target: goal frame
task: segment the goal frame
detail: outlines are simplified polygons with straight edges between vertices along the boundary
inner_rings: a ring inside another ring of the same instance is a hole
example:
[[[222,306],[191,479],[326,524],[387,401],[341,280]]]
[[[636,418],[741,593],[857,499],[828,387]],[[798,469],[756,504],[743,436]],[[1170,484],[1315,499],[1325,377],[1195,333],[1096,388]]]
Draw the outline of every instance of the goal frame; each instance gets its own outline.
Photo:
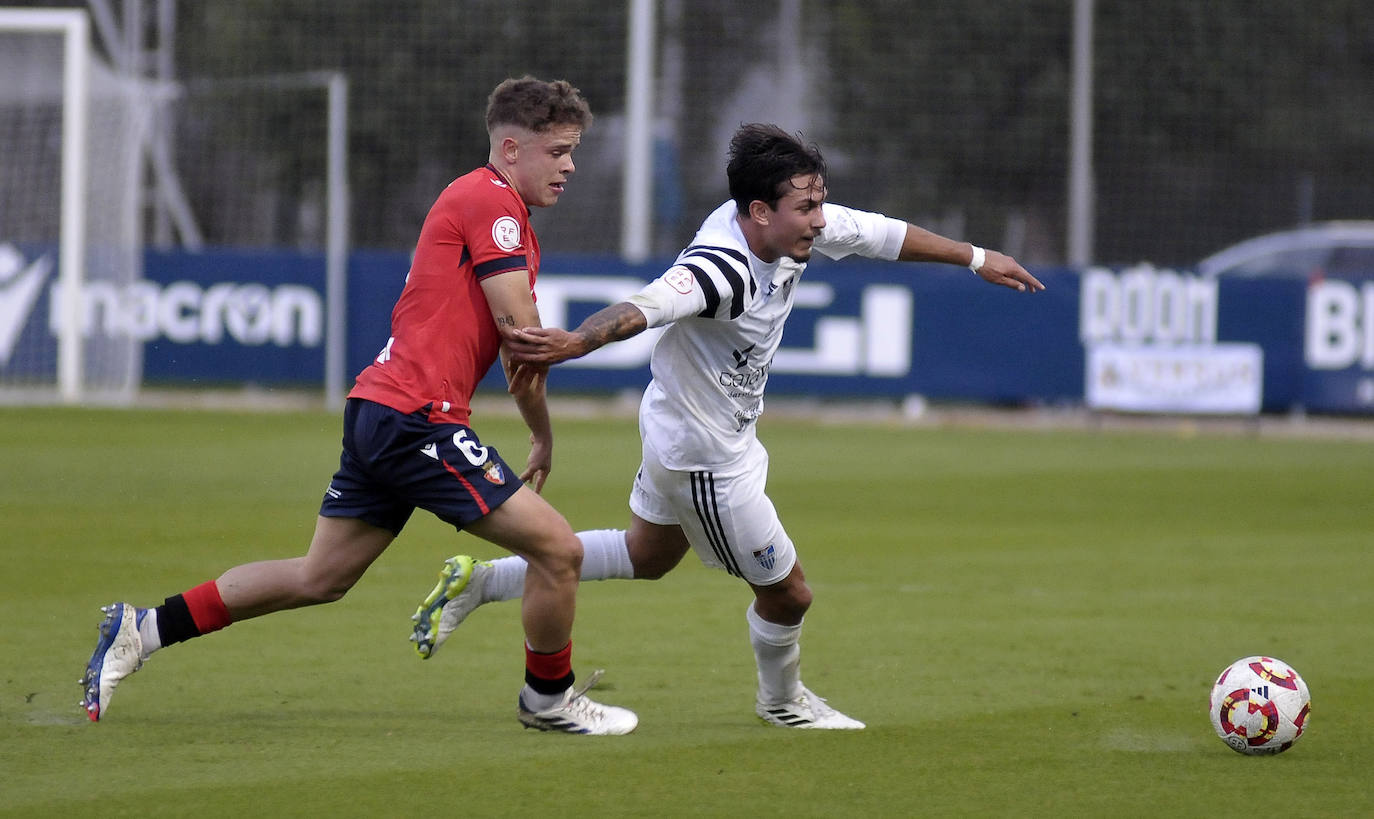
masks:
[[[18,394],[3,393],[5,401],[76,404],[94,399],[124,403],[135,402],[141,377],[135,373],[130,391],[97,394],[88,380],[85,289],[91,276],[88,266],[94,227],[89,224],[88,200],[92,190],[91,128],[98,59],[93,39],[97,32],[88,10],[66,8],[0,9],[0,31],[51,36],[62,49],[61,127],[57,192],[57,273],[49,311],[56,352],[52,379],[39,388],[20,388]],[[327,99],[326,145],[320,145],[326,156],[325,261],[325,364],[322,376],[325,406],[336,407],[346,390],[346,312],[349,198],[347,176],[348,79],[340,71],[315,71],[294,74],[219,80],[220,85],[272,88],[317,88]],[[201,241],[175,176],[165,144],[144,134],[138,154],[140,180],[150,162],[159,197],[185,218],[176,220],[188,248],[198,249]],[[165,81],[151,84],[149,90],[171,99],[188,92],[185,85]],[[143,216],[137,216],[130,238],[135,247],[143,247]],[[142,214],[142,199],[134,204],[134,211]]]
[[[86,252],[85,199],[86,195],[87,127],[89,107],[90,45],[90,23],[86,12],[79,9],[0,9],[0,30],[45,34],[60,34],[63,38],[63,96],[58,265],[59,322],[57,345],[57,387],[60,400],[65,403],[78,403],[82,397],[82,379],[81,290]]]

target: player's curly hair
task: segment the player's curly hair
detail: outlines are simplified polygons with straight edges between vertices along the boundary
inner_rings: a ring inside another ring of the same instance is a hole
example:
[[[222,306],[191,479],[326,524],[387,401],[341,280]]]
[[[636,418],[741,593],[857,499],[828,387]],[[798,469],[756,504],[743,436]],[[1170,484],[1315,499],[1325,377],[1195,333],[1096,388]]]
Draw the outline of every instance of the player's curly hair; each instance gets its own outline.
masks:
[[[791,187],[790,180],[799,175],[817,176],[823,181],[827,175],[826,163],[816,144],[804,141],[800,134],[793,135],[772,124],[752,123],[743,125],[736,131],[730,143],[727,173],[730,194],[740,214],[746,214],[751,201],[762,201],[775,211],[778,202]]]
[[[486,114],[486,124],[489,132],[501,125],[514,125],[535,133],[541,133],[553,127],[563,125],[575,125],[585,131],[590,127],[593,118],[588,104],[581,95],[580,91],[565,80],[546,82],[527,75],[518,79],[510,78],[503,81],[490,93]]]

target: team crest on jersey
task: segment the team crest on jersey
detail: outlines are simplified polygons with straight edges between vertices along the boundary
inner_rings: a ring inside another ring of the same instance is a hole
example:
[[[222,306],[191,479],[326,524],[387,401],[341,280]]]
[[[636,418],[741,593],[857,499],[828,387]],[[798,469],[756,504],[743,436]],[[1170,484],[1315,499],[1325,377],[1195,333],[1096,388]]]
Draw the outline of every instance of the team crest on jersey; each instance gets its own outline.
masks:
[[[505,251],[513,251],[519,248],[521,244],[519,223],[511,216],[502,216],[495,221],[492,226],[492,238],[497,247]]]
[[[494,460],[490,460],[483,466],[485,479],[489,482],[496,485],[504,485],[505,481],[504,471],[500,463]]]
[[[684,295],[691,293],[694,286],[695,279],[691,272],[685,269],[675,267],[666,272],[663,277],[665,282],[671,286],[674,290]]]
[[[775,565],[775,550],[773,544],[770,544],[762,549],[753,551],[753,555],[755,559],[764,570],[772,570]]]

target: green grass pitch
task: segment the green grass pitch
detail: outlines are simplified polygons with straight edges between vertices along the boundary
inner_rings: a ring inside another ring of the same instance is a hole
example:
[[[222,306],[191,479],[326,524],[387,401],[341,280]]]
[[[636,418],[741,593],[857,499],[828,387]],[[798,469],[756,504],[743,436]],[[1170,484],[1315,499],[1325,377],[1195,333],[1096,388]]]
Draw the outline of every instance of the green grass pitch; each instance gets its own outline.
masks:
[[[1374,442],[1260,436],[914,427],[766,419],[760,432],[773,457],[769,491],[798,546],[816,598],[802,639],[805,682],[869,728],[861,733],[792,732],[763,725],[753,716],[754,671],[744,623],[747,588],[689,557],[664,581],[587,583],[580,591],[574,661],[581,673],[607,668],[599,698],[638,710],[641,728],[626,738],[567,737],[522,730],[513,713],[523,663],[516,606],[487,606],[432,661],[420,662],[407,641],[409,616],[448,554],[499,552],[422,514],[342,602],[253,620],[160,653],[121,686],[103,723],[90,724],[78,706],[80,673],[95,640],[100,605],[119,599],[150,606],[241,562],[303,553],[321,494],[336,464],[340,427],[336,414],[0,409],[0,597],[5,665],[0,677],[0,815],[9,816],[1147,816],[1350,816],[1374,814]],[[1265,759],[1235,755],[1213,735],[1204,708],[1213,676],[1234,658],[1268,652],[1291,663],[1308,679],[1314,702],[1309,731],[1291,752]],[[578,529],[622,525],[638,448],[633,419],[558,421],[555,469],[546,493]],[[477,430],[518,464],[527,438],[515,417],[477,418]]]

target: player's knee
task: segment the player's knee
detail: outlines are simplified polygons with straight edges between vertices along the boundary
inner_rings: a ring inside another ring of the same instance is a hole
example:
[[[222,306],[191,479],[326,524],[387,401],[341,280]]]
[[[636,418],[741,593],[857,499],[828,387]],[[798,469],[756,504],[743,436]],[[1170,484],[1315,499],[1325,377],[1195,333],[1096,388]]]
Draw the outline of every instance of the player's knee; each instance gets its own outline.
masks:
[[[579,582],[584,552],[580,541],[575,537],[561,538],[548,542],[545,546],[525,556],[530,569],[537,571],[553,583],[560,584],[570,583],[574,584]]]
[[[812,591],[806,583],[797,584],[778,599],[778,606],[786,615],[789,622],[799,622],[809,609],[813,599]]]
[[[336,602],[344,597],[353,584],[336,579],[322,578],[313,578],[305,582],[300,589],[300,596],[306,604],[312,605]]]
[[[558,552],[558,567],[565,576],[571,578],[571,582],[575,583],[580,580],[581,570],[584,557],[584,551],[580,542],[574,537],[569,545]]]
[[[792,624],[799,623],[810,608],[813,598],[811,588],[803,581],[786,581],[777,585],[766,587],[755,587],[756,596],[755,609],[764,619],[777,623]]]

